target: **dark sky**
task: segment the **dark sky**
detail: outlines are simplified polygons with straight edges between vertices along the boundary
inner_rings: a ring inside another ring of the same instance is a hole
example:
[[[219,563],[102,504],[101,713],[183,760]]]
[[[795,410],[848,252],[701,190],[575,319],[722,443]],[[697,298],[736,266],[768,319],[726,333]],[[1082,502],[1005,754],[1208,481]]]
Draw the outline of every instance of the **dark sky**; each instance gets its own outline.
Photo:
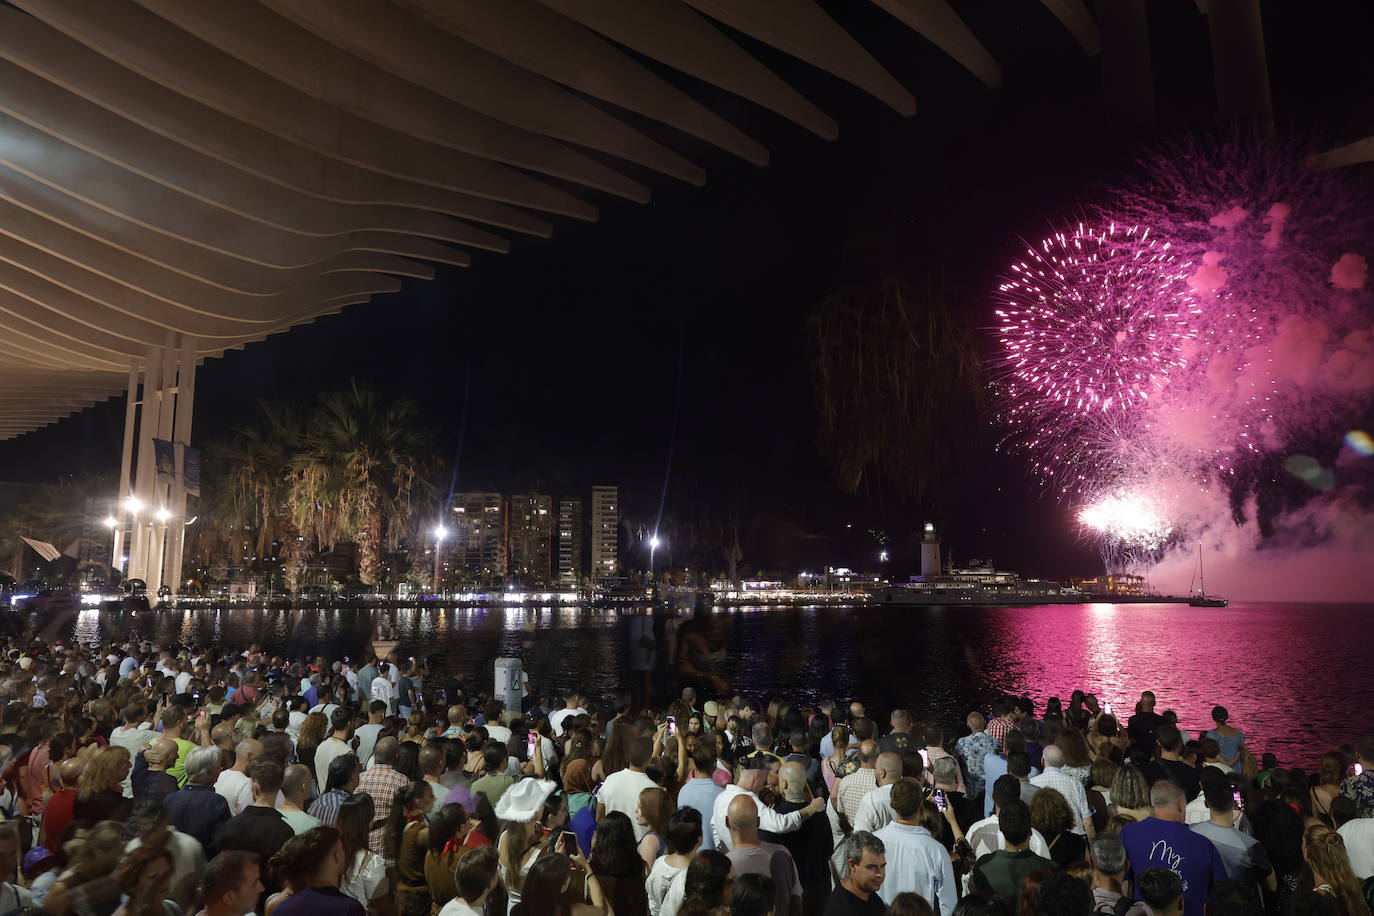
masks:
[[[985,417],[950,435],[971,436],[970,458],[939,487],[948,497],[937,508],[891,499],[879,488],[841,493],[817,451],[806,337],[806,318],[846,275],[841,253],[855,237],[874,238],[910,257],[913,269],[941,271],[960,319],[980,331],[991,322],[990,292],[1022,236],[1038,237],[1049,223],[1093,202],[1152,139],[1215,125],[1206,23],[1191,0],[1151,0],[1158,125],[1154,138],[1121,137],[1105,118],[1098,59],[1087,57],[1041,5],[958,3],[958,8],[1004,69],[1004,87],[992,90],[868,0],[823,4],[918,97],[919,113],[907,120],[853,88],[739,35],[737,40],[839,121],[841,138],[829,144],[759,108],[668,71],[667,76],[769,146],[773,164],[761,170],[653,124],[617,113],[708,168],[708,186],[696,189],[616,162],[655,191],[646,207],[583,192],[603,208],[595,225],[559,219],[550,241],[516,237],[509,256],[475,252],[470,269],[440,268],[437,278],[207,363],[199,375],[194,438],[203,447],[249,416],[257,399],[305,401],[354,377],[417,398],[440,431],[446,468],[468,400],[459,488],[584,490],[593,483],[620,483],[629,515],[652,520],[673,440],[666,517],[681,524],[742,494],[754,518],[744,562],[766,566],[869,562],[878,552],[869,530],[884,530],[894,544],[893,572],[909,571],[917,560],[903,546],[929,515],[940,523],[959,562],[983,556],[1027,573],[1057,576],[1098,571],[1096,549],[1077,540],[1065,506],[1042,494],[1019,460],[995,453],[996,434]],[[1315,10],[1287,2],[1264,5],[1277,122],[1327,146],[1374,130],[1366,42],[1374,30],[1368,4],[1334,0]],[[38,481],[112,467],[118,460],[122,399],[0,447],[0,480]]]

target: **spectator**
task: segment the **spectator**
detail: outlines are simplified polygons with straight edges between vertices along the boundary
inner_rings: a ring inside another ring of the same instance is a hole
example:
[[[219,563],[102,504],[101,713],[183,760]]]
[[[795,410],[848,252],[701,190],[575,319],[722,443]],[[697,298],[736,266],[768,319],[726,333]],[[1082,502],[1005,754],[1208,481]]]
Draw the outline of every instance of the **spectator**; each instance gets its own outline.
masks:
[[[727,810],[727,825],[731,836],[728,853],[736,879],[745,874],[769,876],[776,898],[776,905],[772,909],[781,916],[802,916],[802,886],[792,857],[784,846],[763,841],[759,835],[759,811],[757,801],[747,795],[737,795],[730,803]]]
[[[205,916],[240,916],[253,912],[264,889],[261,879],[260,861],[253,854],[238,850],[219,853],[205,867],[201,885]]]
[[[1225,864],[1215,846],[1204,837],[1191,831],[1185,824],[1186,801],[1183,789],[1173,781],[1160,781],[1151,786],[1150,795],[1153,812],[1151,817],[1123,828],[1120,834],[1130,862],[1127,877],[1136,888],[1137,899],[1142,899],[1143,880],[1137,881],[1146,871],[1160,867],[1176,871],[1181,880],[1185,916],[1203,916],[1205,903],[1211,886],[1227,879]]]
[[[1139,879],[1138,897],[1148,906],[1151,916],[1178,916],[1187,912],[1183,881],[1178,873],[1167,868],[1156,867],[1145,870]]]
[[[314,781],[314,777],[306,766],[294,764],[286,768],[281,789],[282,799],[278,808],[284,819],[297,835],[321,825],[321,820],[307,813],[305,809],[308,803]]]
[[[684,873],[703,843],[703,820],[700,811],[693,807],[684,806],[677,809],[669,818],[666,836],[668,853],[654,861],[646,880],[646,891],[650,916],[660,916],[660,909],[674,880]]]
[[[484,906],[488,898],[498,885],[497,853],[493,847],[485,847],[472,851],[461,858],[455,871],[454,878],[457,894],[439,912],[438,916],[483,916]]]
[[[196,840],[212,856],[217,850],[214,845],[217,830],[232,817],[227,801],[212,788],[219,775],[220,751],[212,746],[196,747],[186,759],[187,785],[166,798],[166,808],[171,825],[180,832]]]
[[[292,835],[282,846],[273,861],[285,880],[301,888],[277,905],[273,916],[365,916],[365,911],[359,903],[338,889],[343,869],[343,849],[338,830],[321,826],[299,836]],[[255,806],[258,798],[256,787],[262,784],[255,775]],[[263,761],[255,766],[279,766],[273,762]]]
[[[950,855],[932,833],[941,829],[942,816],[934,804],[923,799],[921,791],[913,782],[901,781],[892,786],[891,800],[896,819],[873,834],[884,844],[889,872],[879,895],[891,904],[900,893],[913,892],[938,905],[942,911],[952,911],[958,897]]]
[[[1054,869],[1054,862],[1031,853],[1029,846],[1032,828],[1029,807],[1019,799],[1011,799],[1002,804],[998,816],[998,828],[1007,843],[1005,849],[997,850],[978,859],[973,868],[970,884],[973,889],[996,894],[1007,901],[1012,912],[1016,912],[1025,876],[1042,869]]]
[[[370,833],[369,843],[371,850],[386,859],[384,848],[384,825],[389,816],[396,793],[407,785],[409,780],[392,766],[399,751],[399,744],[394,737],[384,737],[377,740],[373,752],[373,764],[360,779],[357,791],[364,792],[371,796],[376,807],[376,824]],[[387,860],[388,867],[394,866],[394,861]]]
[[[250,772],[254,800],[241,813],[226,820],[218,829],[214,838],[214,844],[220,851],[236,849],[257,854],[262,861],[270,861],[295,834],[276,807],[276,799],[282,785],[284,770],[276,760],[263,756],[253,762]],[[269,887],[275,887],[274,881],[268,880]],[[315,850],[319,855],[323,857],[326,853]],[[337,833],[331,831],[331,835],[337,837]]]
[[[340,808],[346,799],[357,790],[360,782],[358,758],[351,753],[334,758],[330,763],[325,792],[310,805],[308,813],[325,826],[335,826]]]
[[[872,834],[859,831],[850,835],[838,852],[840,881],[831,894],[824,911],[824,916],[881,916],[886,908],[879,894],[886,875],[886,856],[884,844]]]

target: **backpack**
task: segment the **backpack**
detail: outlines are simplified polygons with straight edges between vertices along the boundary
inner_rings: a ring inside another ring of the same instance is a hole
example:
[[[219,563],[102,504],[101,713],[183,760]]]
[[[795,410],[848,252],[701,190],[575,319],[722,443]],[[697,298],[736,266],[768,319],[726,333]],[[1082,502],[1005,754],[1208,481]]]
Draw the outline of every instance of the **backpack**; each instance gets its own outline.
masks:
[[[1112,916],[1124,916],[1134,906],[1134,902],[1131,898],[1124,896],[1117,899],[1114,904],[1099,904],[1092,912],[1095,914],[1112,914]]]

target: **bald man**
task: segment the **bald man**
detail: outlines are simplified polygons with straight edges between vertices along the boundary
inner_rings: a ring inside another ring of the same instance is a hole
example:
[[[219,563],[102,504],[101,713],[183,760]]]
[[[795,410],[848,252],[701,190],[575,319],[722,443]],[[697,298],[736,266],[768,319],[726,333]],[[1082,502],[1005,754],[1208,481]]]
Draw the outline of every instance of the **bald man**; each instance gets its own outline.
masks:
[[[860,768],[837,781],[831,795],[831,803],[838,817],[843,832],[846,836],[851,833],[862,800],[870,792],[877,788],[876,768],[879,751],[877,743],[870,739],[860,742],[857,753]]]
[[[890,823],[896,816],[891,804],[892,786],[903,778],[902,762],[900,755],[894,752],[879,753],[875,766],[875,772],[877,787],[865,795],[860,802],[857,813],[852,823],[855,831],[864,830],[874,832]]]
[[[160,803],[179,789],[178,781],[168,771],[175,763],[179,754],[179,746],[175,740],[168,738],[159,738],[147,746],[142,753],[144,767],[135,766],[131,777],[134,802],[149,801]]]
[[[59,767],[59,778],[62,788],[50,798],[44,808],[41,831],[39,842],[55,854],[59,850],[62,831],[72,820],[78,780],[85,769],[86,761],[79,758],[71,758],[62,762]]]
[[[737,795],[728,804],[726,815],[727,826],[730,833],[730,848],[727,854],[731,861],[736,877],[747,872],[771,877],[776,896],[774,915],[801,916],[802,888],[792,856],[784,846],[762,841],[759,834],[759,805],[753,797],[746,795]]]
[[[281,790],[282,800],[278,807],[279,812],[297,835],[302,834],[313,828],[321,825],[321,821],[306,812],[312,785],[313,777],[308,768],[298,764],[286,767]]]
[[[226,758],[232,755],[235,747],[235,737],[232,723],[223,721],[214,725],[211,731],[211,740],[214,745],[223,752]],[[227,758],[224,765],[229,765]]]
[[[755,803],[761,828],[771,834],[780,835],[798,830],[806,819],[825,810],[825,799],[815,798],[804,806],[785,814],[781,814],[761,804],[757,794],[766,786],[768,771],[763,769],[752,769],[740,767],[737,774],[736,783],[725,786],[713,803],[711,822],[716,840],[717,848],[723,851],[730,838],[727,821],[729,806],[736,797],[745,796],[751,798]]]
[[[229,806],[231,815],[237,815],[252,802],[251,780],[248,774],[248,769],[253,760],[263,753],[263,745],[255,739],[248,739],[240,742],[234,749],[234,760],[232,766],[221,771],[214,785],[215,791],[224,797]]]

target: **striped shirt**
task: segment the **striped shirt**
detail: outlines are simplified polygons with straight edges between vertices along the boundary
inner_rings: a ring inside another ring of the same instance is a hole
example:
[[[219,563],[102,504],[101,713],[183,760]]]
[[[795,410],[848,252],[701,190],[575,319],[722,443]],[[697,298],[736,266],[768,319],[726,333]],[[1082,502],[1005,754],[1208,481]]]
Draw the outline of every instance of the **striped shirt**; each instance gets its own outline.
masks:
[[[997,742],[998,753],[1005,753],[1005,738],[1007,734],[1015,725],[1008,719],[1004,717],[995,717],[987,725],[985,731],[987,735]]]
[[[842,778],[835,786],[836,808],[847,820],[851,825],[855,821],[863,798],[877,787],[876,778],[876,770],[872,768],[861,768]]]
[[[339,811],[344,800],[348,798],[350,793],[342,789],[335,788],[321,796],[308,808],[308,813],[327,826],[336,826]]]

